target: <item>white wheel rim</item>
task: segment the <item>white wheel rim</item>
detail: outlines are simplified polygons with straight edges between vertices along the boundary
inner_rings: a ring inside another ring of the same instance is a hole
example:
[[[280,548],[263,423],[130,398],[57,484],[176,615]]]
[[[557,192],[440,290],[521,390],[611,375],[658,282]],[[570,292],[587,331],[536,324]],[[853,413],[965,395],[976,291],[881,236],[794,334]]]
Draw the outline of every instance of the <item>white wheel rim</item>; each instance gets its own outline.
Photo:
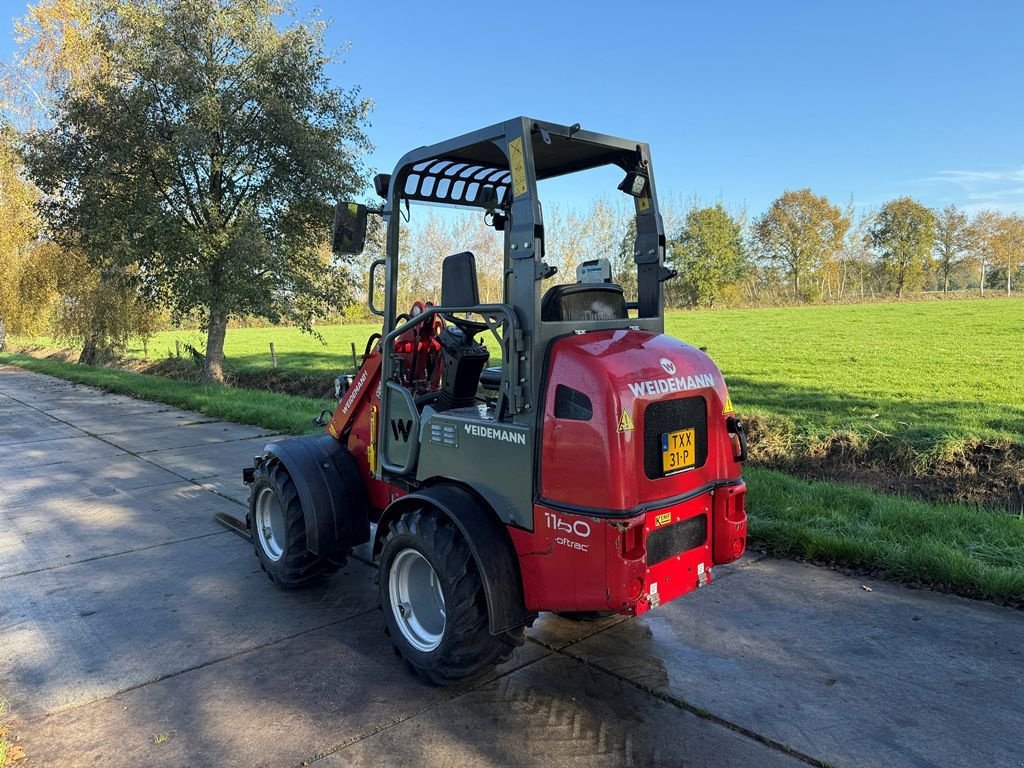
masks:
[[[265,555],[272,561],[278,561],[283,556],[285,535],[285,522],[283,510],[276,492],[272,488],[266,487],[260,491],[255,504],[255,533]]]
[[[406,640],[417,650],[423,652],[433,651],[441,644],[446,624],[445,602],[439,579],[428,560],[418,550],[407,548],[398,553],[392,563],[389,575],[390,607],[397,625]]]

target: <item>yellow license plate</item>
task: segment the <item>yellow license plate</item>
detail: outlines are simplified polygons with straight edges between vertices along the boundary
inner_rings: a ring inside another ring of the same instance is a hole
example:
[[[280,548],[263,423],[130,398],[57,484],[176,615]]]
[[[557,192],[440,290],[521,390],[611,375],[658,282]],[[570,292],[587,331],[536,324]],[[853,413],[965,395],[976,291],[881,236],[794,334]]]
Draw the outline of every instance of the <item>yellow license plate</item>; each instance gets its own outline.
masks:
[[[662,441],[663,472],[666,474],[694,467],[696,461],[695,440],[695,429],[684,429],[663,434]]]

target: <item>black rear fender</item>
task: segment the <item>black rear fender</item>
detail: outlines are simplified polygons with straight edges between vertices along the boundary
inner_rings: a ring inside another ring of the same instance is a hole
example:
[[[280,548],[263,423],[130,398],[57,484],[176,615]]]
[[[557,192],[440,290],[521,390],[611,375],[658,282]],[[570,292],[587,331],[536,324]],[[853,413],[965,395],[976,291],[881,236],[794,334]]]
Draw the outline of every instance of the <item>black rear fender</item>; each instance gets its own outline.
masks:
[[[480,572],[488,607],[489,631],[494,635],[523,626],[529,618],[525,606],[518,560],[509,534],[494,512],[482,501],[468,490],[456,485],[442,484],[397,498],[385,511],[378,522],[373,549],[374,558],[379,554],[390,524],[405,512],[427,505],[437,509],[451,519],[466,539]]]

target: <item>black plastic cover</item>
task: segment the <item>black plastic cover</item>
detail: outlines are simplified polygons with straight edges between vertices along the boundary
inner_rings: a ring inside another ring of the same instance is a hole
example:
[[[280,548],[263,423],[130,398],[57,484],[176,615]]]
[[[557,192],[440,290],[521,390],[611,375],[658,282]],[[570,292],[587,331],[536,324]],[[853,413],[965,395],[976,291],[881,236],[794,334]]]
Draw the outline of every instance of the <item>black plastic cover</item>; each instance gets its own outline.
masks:
[[[541,305],[541,319],[545,322],[609,320],[626,319],[628,315],[626,303],[622,287],[611,283],[578,283],[552,286],[544,295]]]
[[[708,530],[707,517],[704,513],[667,526],[657,528],[647,536],[647,565],[651,566],[706,543]]]
[[[264,451],[282,462],[296,486],[304,516],[307,549],[314,554],[330,558],[370,539],[369,506],[364,486],[353,456],[339,441],[326,434],[287,439],[267,444]]]
[[[435,406],[439,411],[468,406],[474,404],[482,370],[490,357],[486,347],[478,343],[462,329],[453,325],[447,325],[440,336],[443,367],[441,391]]]
[[[441,305],[445,307],[467,307],[479,304],[478,284],[475,257],[471,252],[467,251],[446,257],[442,263],[441,298]]]

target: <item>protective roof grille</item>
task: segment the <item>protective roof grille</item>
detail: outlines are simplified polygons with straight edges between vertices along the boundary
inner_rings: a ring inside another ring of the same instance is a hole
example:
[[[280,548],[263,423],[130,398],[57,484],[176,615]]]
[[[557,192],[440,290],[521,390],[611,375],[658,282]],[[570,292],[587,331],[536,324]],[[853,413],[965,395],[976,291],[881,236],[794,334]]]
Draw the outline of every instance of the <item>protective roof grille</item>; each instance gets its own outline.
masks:
[[[412,165],[405,178],[402,190],[402,198],[438,203],[445,203],[489,207],[503,204],[510,193],[511,175],[509,170],[456,159],[434,158]]]

